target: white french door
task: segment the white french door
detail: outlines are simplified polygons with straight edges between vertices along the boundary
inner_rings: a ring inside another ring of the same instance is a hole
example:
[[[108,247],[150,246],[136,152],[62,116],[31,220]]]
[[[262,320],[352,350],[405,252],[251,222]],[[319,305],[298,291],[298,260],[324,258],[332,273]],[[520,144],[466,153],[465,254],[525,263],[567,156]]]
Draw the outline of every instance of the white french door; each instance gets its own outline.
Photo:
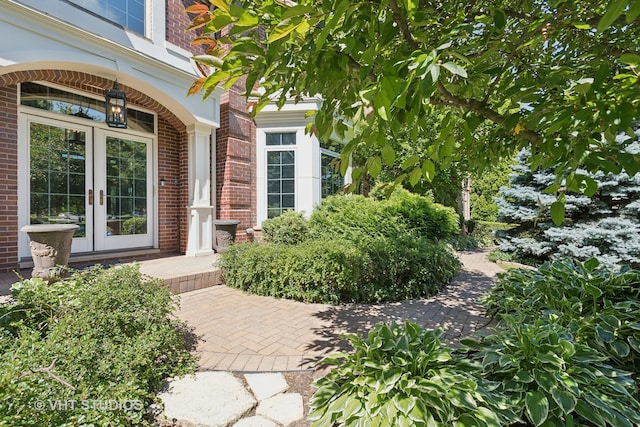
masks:
[[[122,249],[152,246],[154,233],[153,168],[153,139],[99,128],[36,116],[25,116],[22,122],[28,130],[29,148],[29,223],[71,223],[79,225],[72,244],[72,253]]]
[[[152,139],[122,134],[123,133],[96,129],[94,169],[94,226],[95,250],[108,250],[137,247],[147,247],[153,244],[152,220],[153,216],[153,186],[151,162],[152,154]]]

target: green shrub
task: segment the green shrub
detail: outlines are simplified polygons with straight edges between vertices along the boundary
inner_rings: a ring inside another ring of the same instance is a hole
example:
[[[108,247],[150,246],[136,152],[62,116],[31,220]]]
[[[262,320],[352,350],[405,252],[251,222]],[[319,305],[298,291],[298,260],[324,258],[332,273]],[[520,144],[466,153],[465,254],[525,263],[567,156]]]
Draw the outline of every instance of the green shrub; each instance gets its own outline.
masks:
[[[344,426],[351,425],[374,426],[492,426],[506,425],[508,421],[515,420],[515,416],[506,406],[506,399],[493,391],[495,385],[479,377],[479,365],[458,362],[452,357],[451,350],[441,344],[441,330],[425,330],[407,320],[404,325],[392,324],[377,324],[364,340],[360,335],[346,335],[355,350],[348,354],[339,354],[327,358],[322,362],[337,366],[314,384],[319,388],[311,398],[309,419],[313,421],[313,426]]]
[[[409,232],[433,240],[437,240],[460,233],[458,216],[453,209],[432,202],[429,198],[411,193],[404,189],[398,187],[388,199],[378,200],[358,195],[337,195],[327,198],[311,215],[309,225],[313,235],[336,235],[348,238],[356,238],[362,234],[390,236],[405,232]]]
[[[459,261],[444,244],[435,243],[428,239],[414,236],[410,234],[404,234],[393,238],[375,237],[364,239],[359,242],[359,246],[369,255],[372,265],[368,270],[369,274],[368,280],[373,286],[368,295],[367,302],[395,301],[434,295],[440,291],[460,270],[461,265]]]
[[[122,235],[137,234],[145,234],[147,231],[147,217],[133,217],[135,218],[130,218],[126,220],[122,223]]]
[[[221,257],[221,267],[228,285],[255,293],[312,302],[319,302],[336,304],[340,302],[372,302],[391,301],[433,295],[460,270],[460,263],[445,246],[434,241],[435,232],[424,233],[425,224],[436,224],[440,210],[426,198],[412,196],[408,192],[400,194],[416,202],[405,210],[405,217],[400,212],[400,199],[395,200],[396,205],[357,195],[328,197],[310,217],[307,234],[301,230],[307,225],[299,214],[290,213],[265,222],[266,244],[261,246],[251,245],[237,245]],[[451,230],[446,221],[442,220],[443,230]],[[422,226],[417,223],[425,216]],[[308,235],[307,239],[296,237]]]
[[[381,203],[360,195],[335,195],[324,199],[322,203],[312,214],[309,221],[310,234],[315,237],[339,237],[357,241],[364,236],[392,236],[407,232],[407,227],[400,217],[387,208]]]
[[[265,220],[262,224],[262,234],[266,242],[289,244],[297,244],[303,241],[307,238],[308,227],[307,222],[302,213],[289,210],[277,217]]]
[[[432,295],[448,282],[460,269],[459,261],[443,245],[409,235],[402,235],[402,242],[379,236],[362,236],[358,242],[342,238],[310,239],[296,246],[277,244],[235,244],[222,254],[220,263],[227,285],[253,293],[303,301],[336,304],[342,302],[372,302],[391,301]]]
[[[480,246],[476,238],[470,235],[457,235],[448,237],[443,241],[457,251],[466,251],[476,249],[480,247]]]
[[[69,279],[49,284],[39,279],[26,280],[13,287],[14,304],[0,307],[0,409],[3,425],[12,426],[76,425],[119,426],[147,425],[146,410],[164,378],[193,371],[196,362],[186,349],[184,324],[170,316],[176,305],[171,293],[156,280],[141,276],[137,267],[124,266],[106,270],[97,268],[75,273]]]
[[[351,242],[346,240],[331,240],[313,239],[296,246],[277,244],[236,244],[223,253],[220,260],[220,265],[224,272],[225,283],[229,286],[257,294],[297,300],[314,303],[318,302],[336,304],[342,301],[362,301],[366,299],[366,289],[357,287],[364,282],[363,273],[371,263],[367,255]]]
[[[511,270],[502,276],[484,301],[488,313],[496,316],[516,315],[526,321],[532,321],[543,316],[570,329],[577,340],[603,352],[617,365],[625,369],[631,369],[640,374],[640,282],[640,271],[623,268],[620,272],[598,265],[597,260],[593,259],[583,263],[566,260],[545,264],[536,270]]]
[[[474,360],[481,363],[484,377],[501,385],[495,390],[509,397],[510,407],[521,419],[526,419],[527,425],[541,426],[631,426],[640,424],[640,405],[633,396],[635,384],[629,373],[610,366],[606,357],[593,348],[575,341],[567,329],[559,325],[539,320],[528,324],[520,318],[506,317],[500,329],[478,341],[462,340],[468,347],[468,355]]]
[[[422,236],[437,240],[456,235],[460,233],[459,217],[453,208],[445,206],[435,203],[429,198],[412,193],[405,189],[398,187],[391,194],[387,200],[382,201],[385,210],[389,210],[392,215],[401,217],[409,229]]]

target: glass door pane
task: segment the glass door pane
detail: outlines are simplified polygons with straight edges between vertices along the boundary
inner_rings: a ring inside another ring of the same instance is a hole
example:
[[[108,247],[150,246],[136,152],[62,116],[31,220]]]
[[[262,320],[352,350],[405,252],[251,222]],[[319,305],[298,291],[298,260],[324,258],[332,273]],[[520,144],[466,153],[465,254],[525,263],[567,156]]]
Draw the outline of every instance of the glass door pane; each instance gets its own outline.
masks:
[[[109,137],[107,137],[106,143],[107,181],[107,194],[106,198],[107,214],[107,236],[118,235],[147,234],[147,143]]]
[[[96,213],[100,225],[96,232],[96,250],[152,246],[153,237],[150,211],[152,207],[151,154],[151,140],[117,136],[110,132],[100,137],[100,146],[95,147],[97,151],[96,164],[96,188],[99,199],[99,209]]]
[[[91,235],[90,225],[92,212],[88,212],[87,190],[92,180],[91,171],[87,171],[88,157],[91,153],[90,142],[87,138],[88,132],[84,129],[73,128],[67,125],[31,121],[29,125],[30,187],[30,202],[29,215],[31,224],[63,223],[76,224],[80,227],[74,235],[72,251],[77,252],[91,250]]]

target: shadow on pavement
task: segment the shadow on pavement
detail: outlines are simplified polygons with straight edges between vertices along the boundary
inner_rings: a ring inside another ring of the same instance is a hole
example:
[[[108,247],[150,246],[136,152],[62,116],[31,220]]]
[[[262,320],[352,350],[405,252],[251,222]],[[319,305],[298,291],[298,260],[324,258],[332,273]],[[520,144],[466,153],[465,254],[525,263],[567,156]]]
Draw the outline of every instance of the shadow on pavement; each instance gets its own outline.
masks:
[[[351,344],[340,335],[347,333],[365,335],[379,322],[395,322],[400,323],[409,320],[431,330],[440,327],[444,330],[443,338],[446,343],[455,345],[460,338],[474,333],[490,324],[491,320],[483,316],[483,308],[478,299],[490,289],[494,282],[493,277],[477,270],[463,270],[454,280],[437,295],[429,298],[409,300],[395,303],[373,304],[352,304],[330,307],[313,315],[324,321],[327,327],[315,331],[317,339],[309,343],[306,350],[314,354],[328,354],[341,351],[352,351]],[[314,360],[306,358],[305,362],[317,362],[322,358],[319,356]]]

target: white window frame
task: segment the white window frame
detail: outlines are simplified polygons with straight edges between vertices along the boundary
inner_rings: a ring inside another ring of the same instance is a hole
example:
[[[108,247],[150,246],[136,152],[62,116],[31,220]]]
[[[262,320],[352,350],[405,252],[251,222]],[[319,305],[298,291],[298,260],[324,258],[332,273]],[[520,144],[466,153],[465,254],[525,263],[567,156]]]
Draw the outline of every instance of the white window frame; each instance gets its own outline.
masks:
[[[260,228],[263,221],[268,218],[267,199],[268,190],[267,169],[267,153],[274,151],[294,151],[294,210],[298,211],[299,201],[299,176],[300,152],[299,148],[301,137],[304,133],[304,129],[297,127],[275,127],[273,128],[258,128],[256,135],[258,149],[257,150],[256,164],[257,168],[257,178],[256,182],[257,188],[257,224]],[[278,134],[280,133],[295,133],[296,141],[295,145],[266,145],[266,138],[267,134]]]

